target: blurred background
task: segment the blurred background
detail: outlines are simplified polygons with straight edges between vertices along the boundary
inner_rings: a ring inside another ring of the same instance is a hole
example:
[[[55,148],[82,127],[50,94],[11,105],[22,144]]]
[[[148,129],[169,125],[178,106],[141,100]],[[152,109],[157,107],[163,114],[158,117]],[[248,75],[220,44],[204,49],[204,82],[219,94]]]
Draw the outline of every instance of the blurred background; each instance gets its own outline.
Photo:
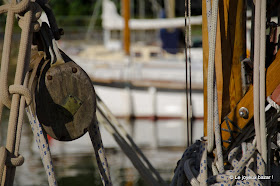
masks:
[[[64,29],[64,34],[58,42],[59,47],[87,72],[93,82],[96,92],[119,120],[164,179],[169,183],[172,178],[174,170],[186,147],[187,139],[186,110],[186,96],[185,35],[185,0],[129,0],[129,40],[125,40],[123,13],[124,13],[122,1],[118,0],[57,0],[50,2],[57,20],[59,27]],[[50,138],[50,146],[59,185],[102,185],[99,175],[93,150],[88,134],[72,142],[60,142]],[[192,0],[191,12],[192,34],[191,51],[192,69],[192,112],[193,120],[192,125],[193,141],[203,136],[203,79],[202,62],[201,1]],[[47,178],[40,157],[39,152],[27,119],[25,117],[20,152],[25,158],[25,163],[17,168],[14,185],[47,185]],[[127,186],[134,185],[141,186],[145,184],[130,161],[124,154],[111,136],[100,123],[101,133],[110,168],[113,184]],[[16,23],[14,30],[13,43],[9,73],[9,84],[13,83],[20,36],[20,30]],[[0,129],[0,146],[5,145],[9,111],[5,110]],[[6,14],[0,16],[0,49],[2,54]],[[124,44],[128,44],[128,49],[124,49]],[[42,20],[46,19],[44,14]]]

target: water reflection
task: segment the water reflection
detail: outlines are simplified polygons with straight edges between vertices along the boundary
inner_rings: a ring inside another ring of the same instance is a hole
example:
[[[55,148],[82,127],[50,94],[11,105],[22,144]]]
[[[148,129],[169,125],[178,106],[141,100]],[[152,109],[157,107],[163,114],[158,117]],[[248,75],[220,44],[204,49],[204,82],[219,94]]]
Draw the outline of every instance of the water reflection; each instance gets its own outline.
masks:
[[[169,183],[172,178],[174,169],[185,148],[186,136],[186,129],[184,120],[160,120],[155,122],[147,120],[137,120],[132,123],[121,121],[148,158],[164,179]],[[72,142],[60,142],[52,139],[50,146],[53,158],[58,185],[65,185],[69,186],[73,185],[95,185],[97,186],[102,185],[98,171],[92,146],[88,134],[81,138]],[[33,139],[33,135],[29,125],[26,121],[23,128],[23,132],[21,142],[20,152],[25,158],[25,163],[21,166],[17,168],[14,185],[19,186],[44,185],[48,185],[47,177],[44,170],[37,147]],[[106,151],[112,179],[115,186],[142,186],[146,185],[130,161],[119,148],[111,136],[101,127],[101,131]],[[203,128],[202,121],[196,121],[194,124],[194,138],[197,139],[202,135]],[[1,127],[1,144],[5,144],[5,134],[7,130],[7,122],[4,122]]]

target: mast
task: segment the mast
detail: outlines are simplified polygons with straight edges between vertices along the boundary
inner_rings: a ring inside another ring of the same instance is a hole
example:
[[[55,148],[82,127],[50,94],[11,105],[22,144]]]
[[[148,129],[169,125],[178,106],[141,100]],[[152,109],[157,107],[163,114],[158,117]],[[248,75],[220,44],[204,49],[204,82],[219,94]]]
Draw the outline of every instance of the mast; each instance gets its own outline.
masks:
[[[174,18],[175,16],[175,0],[168,0],[168,4],[166,5],[168,5],[167,9],[168,9],[167,13],[167,17],[170,18]]]
[[[202,0],[202,28],[203,54],[203,88],[204,94],[203,92],[204,98],[204,136],[207,136],[207,81],[208,63],[209,47],[208,40],[208,36],[207,19],[206,0]]]
[[[130,0],[122,0],[122,4],[123,8],[122,10],[124,21],[123,39],[123,44],[125,55],[129,56],[130,54],[130,30],[129,26],[130,12]]]

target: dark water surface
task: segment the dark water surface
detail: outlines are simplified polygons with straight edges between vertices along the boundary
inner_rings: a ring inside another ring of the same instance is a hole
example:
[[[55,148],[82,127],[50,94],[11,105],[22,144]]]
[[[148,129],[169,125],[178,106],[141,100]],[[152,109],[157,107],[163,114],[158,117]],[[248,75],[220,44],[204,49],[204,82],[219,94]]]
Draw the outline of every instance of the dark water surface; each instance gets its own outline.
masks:
[[[122,121],[126,128],[133,137],[136,143],[140,146],[144,153],[166,181],[170,182],[172,178],[174,169],[185,148],[185,122],[182,120],[164,120],[155,122],[147,120],[138,120],[132,123]],[[88,134],[81,138],[72,142],[59,142],[51,139],[50,146],[55,168],[56,177],[60,186],[71,186],[80,185],[82,186],[93,185],[97,186],[102,185],[98,171],[94,153]],[[48,185],[47,177],[43,167],[37,146],[34,141],[32,132],[29,125],[26,120],[23,128],[21,141],[20,152],[25,158],[24,164],[16,169],[14,185],[19,186]],[[142,186],[146,185],[130,161],[119,148],[107,131],[101,126],[101,132],[106,152],[112,179],[114,185],[127,186]],[[4,145],[6,142],[7,121],[2,123],[0,130],[0,145]],[[194,130],[201,131],[202,125],[202,121],[196,121],[195,126],[199,128]],[[198,139],[199,132],[194,137]]]

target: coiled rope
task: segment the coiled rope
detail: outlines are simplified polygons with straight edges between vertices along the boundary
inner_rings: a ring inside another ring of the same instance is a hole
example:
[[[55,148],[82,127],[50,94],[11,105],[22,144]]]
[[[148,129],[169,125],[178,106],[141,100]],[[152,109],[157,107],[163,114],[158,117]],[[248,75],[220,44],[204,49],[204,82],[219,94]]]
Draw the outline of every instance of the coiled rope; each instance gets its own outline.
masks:
[[[255,124],[255,137],[253,141],[248,143],[244,142],[230,151],[228,155],[228,162],[230,166],[224,166],[222,149],[220,128],[218,116],[217,93],[214,72],[215,38],[217,15],[217,8],[218,1],[212,1],[212,10],[211,7],[211,0],[206,0],[207,11],[208,33],[210,34],[209,39],[209,52],[207,92],[208,105],[207,136],[206,140],[198,141],[187,149],[176,167],[171,186],[180,185],[211,185],[266,185],[270,183],[266,180],[262,180],[262,176],[267,174],[267,146],[267,137],[270,138],[270,134],[266,135],[267,126],[275,126],[278,121],[279,114],[269,117],[270,121],[266,124],[265,112],[272,107],[279,111],[279,106],[270,97],[266,98],[270,105],[265,109],[265,60],[265,23],[266,1],[256,1],[255,31],[257,31],[255,34],[255,61],[254,84],[254,107],[256,119]],[[207,152],[211,153],[214,152],[215,157],[208,156]],[[215,124],[215,130],[213,130],[213,120]],[[216,143],[216,149],[214,149],[214,139]],[[215,139],[214,135],[213,131],[215,131]],[[261,108],[257,109],[258,105]]]

